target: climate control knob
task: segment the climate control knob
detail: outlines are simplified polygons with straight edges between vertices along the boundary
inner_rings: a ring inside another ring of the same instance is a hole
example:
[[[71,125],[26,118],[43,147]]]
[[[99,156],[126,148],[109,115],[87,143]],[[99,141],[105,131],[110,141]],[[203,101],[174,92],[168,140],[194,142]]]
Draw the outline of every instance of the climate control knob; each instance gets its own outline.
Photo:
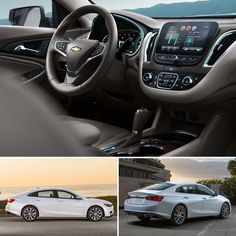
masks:
[[[192,86],[194,81],[192,76],[187,76],[183,78],[182,83],[185,87],[189,87]]]
[[[149,81],[153,80],[153,74],[148,72],[143,75],[143,80],[146,82],[151,82]]]
[[[179,58],[177,55],[173,55],[171,58],[172,63],[173,62],[176,62],[180,59]]]

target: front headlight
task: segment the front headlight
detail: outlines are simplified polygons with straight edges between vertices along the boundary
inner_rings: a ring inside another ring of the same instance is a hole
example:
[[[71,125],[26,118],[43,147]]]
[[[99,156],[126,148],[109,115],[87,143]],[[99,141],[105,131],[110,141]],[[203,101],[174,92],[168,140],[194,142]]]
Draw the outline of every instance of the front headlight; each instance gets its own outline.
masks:
[[[108,207],[112,207],[113,205],[108,203],[104,203],[105,206]]]

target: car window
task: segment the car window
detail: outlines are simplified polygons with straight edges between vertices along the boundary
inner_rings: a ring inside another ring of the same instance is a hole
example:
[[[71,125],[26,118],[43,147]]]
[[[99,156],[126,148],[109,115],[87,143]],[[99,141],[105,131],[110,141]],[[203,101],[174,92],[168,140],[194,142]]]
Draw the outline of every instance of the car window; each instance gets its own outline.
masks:
[[[32,193],[29,195],[31,196],[45,198],[53,198],[54,196],[54,194],[52,190],[49,190],[45,191],[40,191]]]
[[[212,191],[209,189],[203,186],[199,185],[197,186],[198,190],[197,192],[198,194],[207,195],[213,195],[213,191]]]
[[[42,27],[52,27],[52,1],[50,0],[12,0],[8,1],[4,1],[4,4],[1,4],[0,11],[0,25],[12,25],[10,21],[9,20],[9,13],[11,9],[19,8],[23,7],[34,6],[39,6],[43,7],[45,15],[45,17],[44,21],[41,26]],[[36,16],[38,15],[33,13],[34,17],[28,17],[27,21],[27,25],[30,26],[34,26],[35,22],[37,22]]]
[[[68,192],[62,191],[58,191],[58,197],[60,198],[67,199],[71,199],[75,198],[75,195],[72,194]]]
[[[197,194],[198,189],[197,189],[196,185],[185,185],[178,187],[176,190],[176,192],[183,193],[193,194]]]
[[[169,183],[163,183],[159,184],[155,184],[144,188],[142,189],[151,190],[164,190],[173,186],[175,186],[175,184]]]

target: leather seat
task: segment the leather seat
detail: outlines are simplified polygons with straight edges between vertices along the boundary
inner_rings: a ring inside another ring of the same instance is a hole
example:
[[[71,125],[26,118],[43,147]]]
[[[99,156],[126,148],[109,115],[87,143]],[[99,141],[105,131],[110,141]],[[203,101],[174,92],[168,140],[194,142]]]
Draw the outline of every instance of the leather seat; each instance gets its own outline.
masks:
[[[102,122],[86,119],[71,117],[64,117],[64,121],[74,132],[76,134],[78,143],[82,145],[96,147],[101,149],[102,148],[111,145],[115,145],[126,139],[130,134],[129,130],[124,129],[111,125]]]

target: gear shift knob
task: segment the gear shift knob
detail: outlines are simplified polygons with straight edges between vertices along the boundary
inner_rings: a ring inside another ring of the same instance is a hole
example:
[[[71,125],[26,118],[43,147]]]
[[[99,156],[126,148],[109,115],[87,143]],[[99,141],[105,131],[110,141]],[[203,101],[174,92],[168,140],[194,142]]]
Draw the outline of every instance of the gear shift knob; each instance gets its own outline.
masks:
[[[141,108],[137,110],[135,114],[133,124],[132,133],[137,135],[141,135],[146,124],[150,116],[151,111],[146,108]]]

